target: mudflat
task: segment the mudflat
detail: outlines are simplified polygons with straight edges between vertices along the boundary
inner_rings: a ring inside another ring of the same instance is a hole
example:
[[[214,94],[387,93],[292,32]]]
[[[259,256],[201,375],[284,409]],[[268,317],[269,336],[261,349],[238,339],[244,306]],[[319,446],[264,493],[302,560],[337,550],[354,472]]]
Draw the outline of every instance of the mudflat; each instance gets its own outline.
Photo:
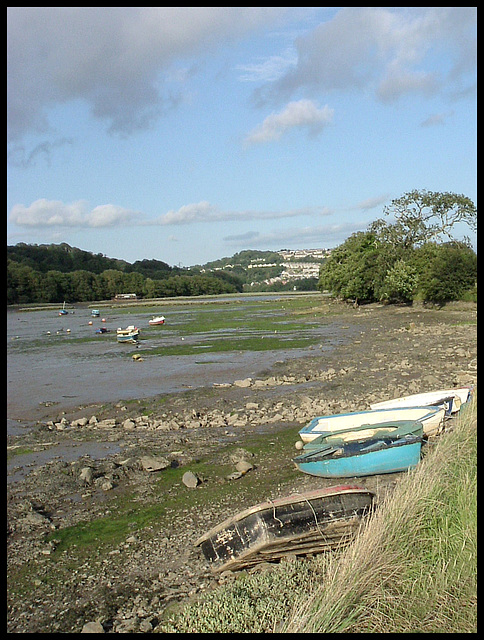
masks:
[[[336,484],[332,481],[301,474],[292,462],[299,429],[314,416],[367,409],[371,402],[442,388],[477,385],[477,311],[475,303],[452,303],[443,307],[367,305],[356,308],[328,300],[313,300],[312,307],[293,312],[338,328],[338,337],[327,350],[314,346],[288,356],[281,343],[278,357],[253,359],[249,370],[231,368],[220,382],[206,373],[203,381],[184,391],[144,395],[142,385],[135,397],[108,402],[48,406],[30,427],[8,436],[8,527],[7,532],[8,632],[80,632],[88,622],[107,632],[156,632],[170,606],[214,587],[232,576],[214,576],[193,543],[210,528],[239,511],[264,500]],[[379,501],[391,492],[401,474],[390,474],[354,479],[356,484],[374,490]],[[149,354],[129,364],[136,370],[149,364]],[[445,424],[451,430],[454,417]]]

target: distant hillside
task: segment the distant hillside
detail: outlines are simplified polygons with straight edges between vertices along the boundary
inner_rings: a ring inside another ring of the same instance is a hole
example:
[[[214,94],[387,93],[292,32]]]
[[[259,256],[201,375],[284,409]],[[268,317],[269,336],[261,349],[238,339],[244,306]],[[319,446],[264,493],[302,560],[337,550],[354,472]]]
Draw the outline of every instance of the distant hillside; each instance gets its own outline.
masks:
[[[316,290],[318,281],[319,267],[325,256],[325,250],[270,251],[245,250],[228,257],[187,268],[173,267],[162,261],[154,259],[137,260],[133,263],[96,254],[73,247],[65,243],[42,245],[20,243],[13,246],[7,246],[7,304],[38,302],[80,302],[111,299],[119,294],[134,293],[139,298],[148,298],[241,292],[248,291]]]
[[[13,246],[7,246],[7,258],[31,268],[42,273],[52,270],[67,273],[78,270],[83,270],[98,274],[108,269],[115,269],[124,271],[129,264],[125,261],[106,257],[101,254],[94,254],[71,246],[65,243],[57,244],[43,244],[42,245],[19,243]]]

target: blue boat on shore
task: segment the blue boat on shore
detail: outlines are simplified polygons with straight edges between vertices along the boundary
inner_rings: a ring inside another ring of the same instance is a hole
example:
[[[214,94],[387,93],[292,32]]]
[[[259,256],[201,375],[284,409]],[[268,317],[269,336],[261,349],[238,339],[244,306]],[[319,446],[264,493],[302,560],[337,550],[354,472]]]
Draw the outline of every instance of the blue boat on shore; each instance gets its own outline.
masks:
[[[319,437],[304,446],[303,453],[293,459],[298,469],[307,474],[327,478],[339,478],[356,477],[405,471],[416,467],[420,459],[423,430],[421,422],[417,421],[405,421],[397,427],[393,433],[382,433],[375,436],[367,435],[358,438],[353,430]]]
[[[390,437],[396,439],[409,435],[413,435],[423,437],[424,434],[422,421],[417,420],[392,420],[394,421],[383,422],[372,424],[364,424],[348,430],[324,433],[303,445],[303,452],[313,451],[329,445],[352,442],[357,443],[365,443],[370,440],[374,441],[380,438]]]

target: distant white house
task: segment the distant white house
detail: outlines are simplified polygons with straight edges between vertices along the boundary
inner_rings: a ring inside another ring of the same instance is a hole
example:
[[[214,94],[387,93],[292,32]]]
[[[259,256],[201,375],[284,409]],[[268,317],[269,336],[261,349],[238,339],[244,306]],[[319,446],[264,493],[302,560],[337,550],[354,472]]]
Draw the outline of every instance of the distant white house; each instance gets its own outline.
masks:
[[[119,301],[120,300],[137,300],[137,295],[134,293],[125,293],[121,294],[116,294],[114,299]]]

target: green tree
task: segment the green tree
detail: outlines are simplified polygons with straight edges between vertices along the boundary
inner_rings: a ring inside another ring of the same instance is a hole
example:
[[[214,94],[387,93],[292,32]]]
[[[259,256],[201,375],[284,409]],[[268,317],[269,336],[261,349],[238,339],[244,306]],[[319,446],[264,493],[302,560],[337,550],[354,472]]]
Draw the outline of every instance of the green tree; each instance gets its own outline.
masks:
[[[442,244],[427,243],[416,252],[414,262],[418,275],[418,296],[424,300],[441,303],[462,298],[463,294],[475,286],[477,277],[477,254],[465,243],[456,241]]]
[[[72,301],[90,301],[102,299],[101,292],[99,285],[98,277],[94,273],[83,270],[72,271],[69,275],[71,281],[72,297]]]
[[[417,270],[413,265],[409,264],[403,259],[398,259],[392,267],[387,271],[381,287],[378,293],[378,298],[380,301],[395,302],[402,302],[407,303],[412,301],[414,296],[418,280]]]
[[[318,287],[322,290],[329,290],[345,299],[353,299],[361,301],[370,301],[374,299],[375,281],[381,279],[378,270],[380,259],[376,235],[370,232],[357,232],[351,236],[341,245],[332,251],[331,255],[321,267]]]
[[[41,301],[39,275],[35,270],[28,266],[11,260],[7,260],[7,303],[10,304],[28,303]]]
[[[66,299],[72,301],[70,281],[70,274],[66,274],[56,270],[50,270],[43,274],[39,274],[40,286],[41,293],[40,294],[42,301],[51,302],[61,302]]]
[[[455,239],[452,234],[455,224],[464,223],[475,231],[477,226],[477,209],[471,199],[463,195],[450,192],[435,192],[424,190],[414,190],[404,194],[400,198],[392,200],[391,204],[384,209],[384,214],[395,218],[396,223],[386,230],[385,240],[401,246],[405,249],[420,246],[427,242],[444,238],[451,241]],[[375,225],[380,225],[380,236],[385,231],[381,221],[376,221]]]

